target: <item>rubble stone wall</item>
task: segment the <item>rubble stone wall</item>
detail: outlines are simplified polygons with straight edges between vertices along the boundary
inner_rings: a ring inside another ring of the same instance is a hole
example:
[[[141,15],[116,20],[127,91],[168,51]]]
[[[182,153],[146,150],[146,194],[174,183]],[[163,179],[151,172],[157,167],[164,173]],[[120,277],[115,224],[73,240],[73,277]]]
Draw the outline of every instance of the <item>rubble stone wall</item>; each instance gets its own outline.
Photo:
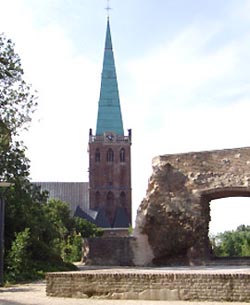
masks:
[[[146,265],[151,264],[166,265],[178,263],[188,264],[203,263],[210,258],[212,254],[208,238],[210,215],[210,200],[215,199],[237,196],[245,196],[250,197],[250,147],[242,148],[167,155],[159,156],[153,159],[153,172],[150,178],[146,196],[143,200],[137,212],[135,235],[138,240],[142,239],[148,243],[147,248],[150,249],[140,265]]]

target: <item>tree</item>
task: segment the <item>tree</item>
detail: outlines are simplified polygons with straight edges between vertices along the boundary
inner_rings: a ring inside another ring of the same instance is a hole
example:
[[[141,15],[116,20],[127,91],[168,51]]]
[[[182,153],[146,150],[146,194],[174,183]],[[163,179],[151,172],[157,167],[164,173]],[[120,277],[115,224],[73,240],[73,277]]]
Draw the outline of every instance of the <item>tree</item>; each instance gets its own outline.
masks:
[[[27,279],[33,278],[39,270],[43,272],[48,271],[67,270],[71,270],[75,267],[64,263],[79,261],[82,256],[82,238],[98,236],[102,235],[102,230],[85,220],[71,216],[68,204],[55,199],[47,201],[47,193],[40,193],[38,186],[28,189],[23,188],[11,190],[8,195],[8,203],[6,207],[6,264],[7,278],[11,280],[24,277]],[[23,232],[29,231],[29,243],[24,246],[19,242],[22,241]],[[20,262],[12,268],[11,263],[16,257],[20,257]],[[28,261],[24,259],[23,251],[19,251],[24,249],[28,255]]]
[[[82,238],[95,237],[99,237],[103,235],[103,230],[100,228],[99,228],[94,224],[82,218],[76,217],[74,217],[75,229],[78,234],[81,234]]]
[[[6,38],[2,33],[0,36],[0,108],[1,110],[0,115],[0,119],[6,126],[10,131],[13,136],[19,134],[20,129],[26,125],[26,123],[31,121],[31,114],[33,113],[36,106],[34,93],[32,94],[30,85],[27,84],[23,78],[24,72],[21,65],[21,61],[19,56],[14,49],[14,45],[11,40]]]
[[[99,230],[92,225],[72,218],[67,204],[54,200],[48,202],[48,192],[41,192],[40,188],[30,182],[29,176],[30,166],[25,154],[25,147],[20,140],[20,131],[28,127],[27,123],[31,121],[31,116],[36,107],[35,97],[31,91],[31,87],[24,81],[20,58],[14,51],[14,44],[0,33],[0,181],[5,180],[14,184],[6,191],[5,244],[5,267],[8,273],[6,278],[13,279],[31,278],[46,271],[73,270],[75,266],[63,263],[63,258],[69,262],[78,257],[81,250],[81,233],[85,236],[98,234]],[[67,257],[63,254],[67,248]]]
[[[70,213],[69,205],[59,200],[51,199],[47,204],[43,206],[44,214],[47,220],[50,225],[50,229],[48,230],[45,229],[43,238],[49,246],[57,251],[57,255],[60,255],[64,261],[73,262],[81,259],[82,253],[82,238],[101,236],[103,232],[100,228],[98,228],[93,224],[81,218],[71,216]]]
[[[28,273],[29,267],[29,255],[28,248],[30,237],[30,233],[28,228],[26,228],[23,232],[19,232],[15,237],[16,237],[14,241],[12,242],[11,249],[8,254],[8,256],[6,259],[8,263],[8,276],[9,280],[13,280],[11,281],[17,280],[18,277],[21,276],[24,270]]]
[[[16,173],[20,177],[20,169],[24,170],[26,176],[29,167],[24,153],[25,149],[22,142],[17,137],[23,129],[27,128],[27,123],[31,121],[31,116],[36,108],[35,96],[31,90],[31,86],[26,83],[23,77],[24,72],[21,65],[21,61],[19,56],[14,49],[14,45],[11,40],[6,38],[4,34],[0,34],[0,180],[15,180],[15,175]],[[13,169],[16,165],[17,159],[24,165],[21,169],[19,166],[19,172],[15,173]]]
[[[30,182],[29,175],[30,166],[25,154],[25,147],[20,138],[21,131],[28,128],[28,124],[31,120],[32,114],[36,108],[35,97],[30,86],[24,81],[24,74],[19,55],[15,52],[13,42],[0,33],[0,180],[6,180],[14,185],[5,192],[6,199],[5,244],[5,254],[6,262],[5,266],[9,271],[22,274],[24,264],[19,264],[18,268],[9,268],[10,261],[15,259],[20,256],[19,250],[20,240],[23,240],[23,232],[29,232],[29,243],[25,245],[25,250],[29,255],[29,263],[25,263],[31,270],[35,268],[33,263],[39,260],[44,253],[44,259],[52,256],[52,250],[48,248],[43,238],[44,231],[48,230],[53,227],[49,222],[44,214],[43,206],[47,203],[47,194],[43,192],[37,187]]]
[[[0,121],[0,153],[5,151],[9,148],[10,140],[11,140],[10,131],[7,127],[6,124],[3,123],[3,121]]]
[[[217,256],[226,256],[235,257],[250,256],[250,226],[241,225],[234,231],[225,231],[224,233],[220,233],[217,235],[213,237],[212,242],[214,253]]]

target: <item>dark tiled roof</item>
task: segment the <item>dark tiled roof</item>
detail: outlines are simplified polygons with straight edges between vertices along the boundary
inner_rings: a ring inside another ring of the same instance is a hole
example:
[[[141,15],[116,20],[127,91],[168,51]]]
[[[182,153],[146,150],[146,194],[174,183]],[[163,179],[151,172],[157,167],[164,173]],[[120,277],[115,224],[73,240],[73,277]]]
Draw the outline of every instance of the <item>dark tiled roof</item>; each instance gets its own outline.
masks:
[[[125,209],[120,207],[121,208],[117,208],[115,219],[114,226],[116,228],[128,228],[130,224],[129,223],[129,219],[127,213]]]
[[[56,199],[60,200],[69,204],[72,214],[74,214],[78,206],[82,209],[82,210],[87,211],[89,207],[88,186],[88,182],[35,182],[33,183],[40,186],[42,191],[47,190],[49,193],[49,198],[52,199]]]
[[[97,213],[96,211],[88,210],[88,212],[83,211],[78,205],[76,211],[75,209],[74,217],[79,217],[85,219],[90,222],[95,224],[95,220]],[[90,213],[91,213],[93,215],[90,215]],[[90,212],[95,212],[93,213]]]
[[[96,226],[104,228],[110,228],[111,226],[107,218],[106,219],[105,211],[103,209],[99,209],[95,221]]]
[[[92,210],[84,211],[79,207],[77,207],[74,216],[82,218],[87,220],[99,227],[105,228],[109,228],[111,227],[106,217],[105,212],[102,208],[97,211]]]

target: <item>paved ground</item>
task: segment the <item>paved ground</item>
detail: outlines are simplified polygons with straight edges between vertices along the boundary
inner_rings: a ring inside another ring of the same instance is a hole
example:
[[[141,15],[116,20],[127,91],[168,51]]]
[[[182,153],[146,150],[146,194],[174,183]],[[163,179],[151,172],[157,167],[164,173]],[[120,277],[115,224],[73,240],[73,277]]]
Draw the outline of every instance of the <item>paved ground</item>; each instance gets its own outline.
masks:
[[[45,291],[46,286],[44,281],[30,284],[20,285],[16,285],[11,287],[5,288],[0,288],[0,305],[95,305],[139,305],[149,305],[153,304],[158,305],[198,305],[205,304],[202,302],[194,302],[172,301],[153,301],[119,300],[108,300],[86,299],[57,298],[47,297]],[[152,271],[156,272],[156,269],[161,272],[165,271],[186,272],[208,272],[217,273],[226,272],[235,273],[240,271],[242,273],[249,273],[250,269],[248,265],[248,267],[198,267],[189,268],[191,267],[183,268],[153,268]],[[248,303],[238,303],[206,302],[206,305],[228,305],[230,304],[237,305],[250,304]],[[148,268],[146,272],[150,272],[150,268]],[[95,267],[90,269],[96,269]]]
[[[158,273],[189,273],[216,274],[250,274],[250,266],[244,266],[246,265],[238,266],[221,266],[216,265],[206,266],[191,266],[169,267],[132,267],[134,268],[128,267],[123,267],[91,266],[87,266],[80,264],[76,264],[76,265],[80,271],[84,271],[90,273],[97,273],[95,272],[102,273]]]

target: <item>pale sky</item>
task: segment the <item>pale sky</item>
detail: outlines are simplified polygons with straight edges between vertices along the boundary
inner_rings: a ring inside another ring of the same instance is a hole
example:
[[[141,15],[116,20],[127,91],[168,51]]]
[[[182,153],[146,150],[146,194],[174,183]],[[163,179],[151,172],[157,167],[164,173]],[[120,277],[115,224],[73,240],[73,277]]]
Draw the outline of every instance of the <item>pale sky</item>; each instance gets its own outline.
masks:
[[[250,146],[249,128],[250,96],[250,0],[111,0],[110,22],[124,125],[125,130],[132,128],[133,134],[132,157],[133,214],[134,219],[137,208],[146,193],[147,183],[151,173],[151,161],[154,156],[164,154]],[[38,110],[34,116],[30,131],[22,137],[28,148],[28,156],[31,161],[31,177],[33,181],[88,181],[88,158],[87,149],[89,127],[95,132],[106,27],[106,0],[10,0],[1,2],[0,21],[0,30],[15,42],[17,51],[21,57],[26,78],[38,92]],[[211,231],[216,232],[235,228],[241,224],[250,224],[250,201],[234,198],[234,209],[230,209],[231,202],[212,202],[212,215]]]

